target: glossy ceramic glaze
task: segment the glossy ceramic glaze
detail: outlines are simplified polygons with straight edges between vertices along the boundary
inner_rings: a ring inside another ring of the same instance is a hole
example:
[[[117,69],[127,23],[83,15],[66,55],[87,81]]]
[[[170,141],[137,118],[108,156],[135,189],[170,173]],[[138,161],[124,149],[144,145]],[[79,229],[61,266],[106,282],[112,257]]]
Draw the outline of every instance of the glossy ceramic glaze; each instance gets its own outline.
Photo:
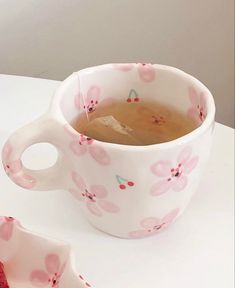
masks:
[[[55,94],[48,112],[36,121],[20,129],[11,136],[5,145],[3,151],[3,162],[6,172],[13,181],[24,188],[34,190],[66,189],[73,195],[78,204],[78,209],[82,208],[90,223],[104,232],[123,238],[134,238],[143,237],[154,234],[167,227],[182,213],[196,190],[207,161],[210,150],[214,125],[215,107],[213,98],[209,90],[199,81],[193,77],[175,68],[161,65],[142,64],[109,64],[88,68],[72,74],[61,85]],[[80,134],[71,127],[70,123],[80,112],[92,113],[100,103],[108,105],[117,101],[127,101],[130,105],[137,101],[154,101],[154,99],[164,104],[173,106],[194,119],[198,124],[198,128],[186,135],[170,142],[146,146],[133,146],[105,143],[92,139]],[[21,157],[26,148],[38,142],[47,142],[52,144],[57,148],[59,156],[55,165],[47,170],[33,171],[25,168],[22,163]]]

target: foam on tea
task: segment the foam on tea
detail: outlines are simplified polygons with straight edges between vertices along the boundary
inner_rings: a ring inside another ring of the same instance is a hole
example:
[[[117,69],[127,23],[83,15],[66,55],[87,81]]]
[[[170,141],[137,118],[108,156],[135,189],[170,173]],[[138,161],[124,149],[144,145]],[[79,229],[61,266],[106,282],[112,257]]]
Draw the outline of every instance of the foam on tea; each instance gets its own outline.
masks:
[[[116,102],[109,105],[101,105],[97,106],[95,111],[88,113],[83,112],[73,121],[72,126],[79,132],[91,138],[105,142],[130,145],[147,145],[161,143],[170,141],[180,137],[190,132],[198,127],[197,123],[185,114],[172,107],[161,104],[157,102],[138,102],[134,103],[120,102]]]

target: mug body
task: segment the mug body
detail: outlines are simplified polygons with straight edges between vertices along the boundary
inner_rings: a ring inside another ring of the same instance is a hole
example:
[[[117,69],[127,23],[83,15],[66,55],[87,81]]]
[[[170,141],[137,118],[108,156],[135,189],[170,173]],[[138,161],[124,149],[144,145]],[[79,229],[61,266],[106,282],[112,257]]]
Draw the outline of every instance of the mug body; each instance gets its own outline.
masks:
[[[42,190],[58,188],[63,188],[69,191],[73,196],[91,224],[105,232],[123,238],[138,238],[154,234],[168,227],[184,210],[197,188],[208,158],[211,145],[214,123],[215,107],[212,95],[202,83],[193,77],[175,68],[161,65],[141,64],[108,64],[89,68],[71,74],[61,85],[55,94],[48,113],[27,131],[37,128],[36,131],[43,131],[44,141],[51,143],[56,146],[60,154],[56,165],[47,171],[31,171],[23,167],[19,157],[25,148],[25,139],[19,154],[13,152],[17,135],[13,135],[6,144],[3,159],[6,169],[11,170],[12,161],[20,161],[20,170],[16,173],[8,172],[13,181],[25,188]],[[108,105],[118,102],[127,102],[129,106],[137,102],[156,102],[177,109],[197,122],[198,127],[188,134],[175,140],[163,143],[143,146],[137,146],[123,145],[103,142],[92,139],[74,130],[71,124],[78,115],[85,112],[89,116],[101,105]],[[34,134],[27,138],[33,138],[33,143],[38,142],[40,137]],[[10,149],[16,157],[6,156]]]

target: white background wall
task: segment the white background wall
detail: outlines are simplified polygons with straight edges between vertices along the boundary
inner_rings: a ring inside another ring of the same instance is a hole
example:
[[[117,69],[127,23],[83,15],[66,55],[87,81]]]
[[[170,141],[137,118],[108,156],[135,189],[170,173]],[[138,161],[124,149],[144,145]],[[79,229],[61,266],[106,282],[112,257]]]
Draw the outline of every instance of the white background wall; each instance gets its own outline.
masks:
[[[217,110],[217,120],[227,125],[234,126],[234,0],[228,0],[89,0],[0,0],[0,73],[23,75],[62,80],[72,72],[81,68],[98,64],[112,62],[147,62],[158,63],[176,66],[197,77],[207,85],[216,98]]]

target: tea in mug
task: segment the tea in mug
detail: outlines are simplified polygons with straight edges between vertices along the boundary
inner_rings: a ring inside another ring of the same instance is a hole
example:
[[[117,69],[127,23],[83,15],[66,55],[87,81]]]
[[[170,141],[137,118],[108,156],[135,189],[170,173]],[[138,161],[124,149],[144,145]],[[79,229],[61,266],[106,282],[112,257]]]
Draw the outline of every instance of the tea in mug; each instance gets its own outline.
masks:
[[[148,145],[166,142],[176,139],[192,131],[198,127],[198,124],[185,113],[177,110],[178,109],[153,101],[155,102],[138,102],[134,103],[122,102],[116,102],[109,105],[104,105],[100,104],[90,112],[83,111],[72,123],[72,126],[80,133],[94,139],[105,142],[129,145]]]

